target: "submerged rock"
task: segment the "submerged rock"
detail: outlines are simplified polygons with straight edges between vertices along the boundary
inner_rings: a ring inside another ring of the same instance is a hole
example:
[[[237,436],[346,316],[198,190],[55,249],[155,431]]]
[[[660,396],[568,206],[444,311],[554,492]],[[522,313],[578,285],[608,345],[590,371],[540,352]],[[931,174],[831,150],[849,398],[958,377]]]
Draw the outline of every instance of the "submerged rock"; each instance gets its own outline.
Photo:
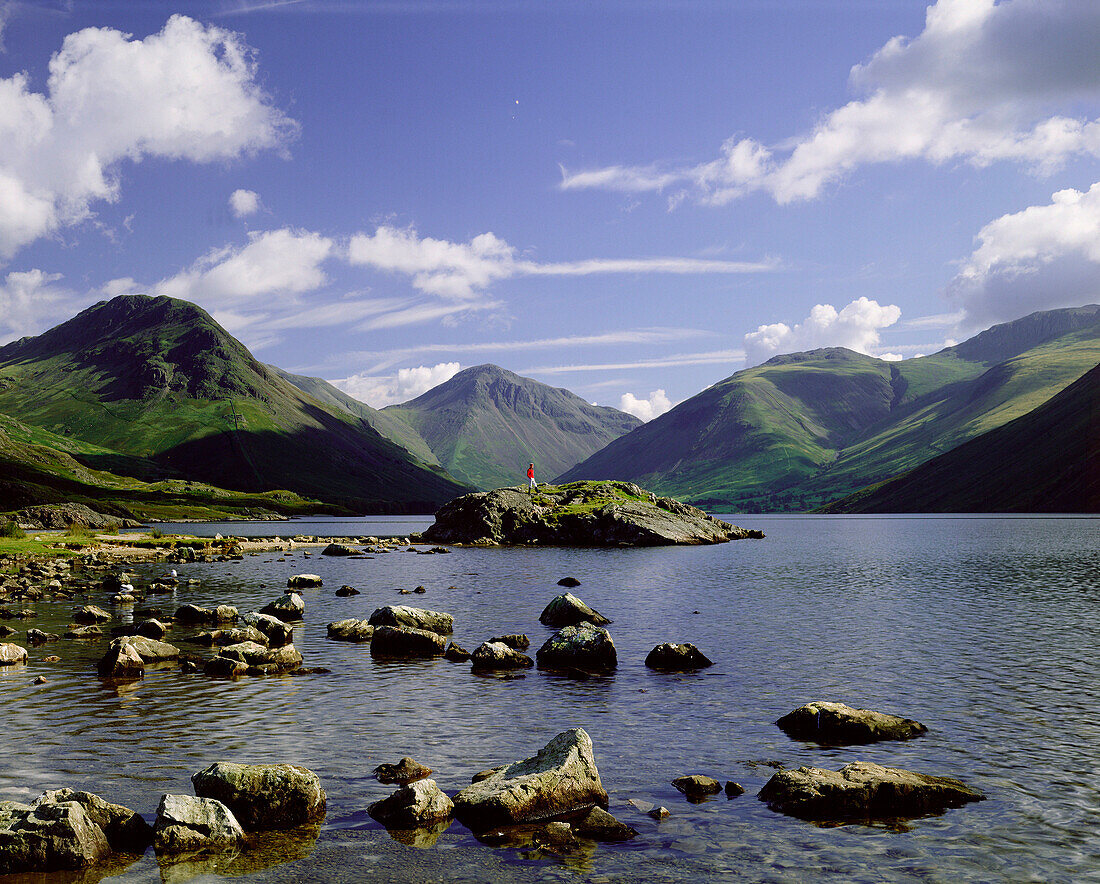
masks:
[[[184,795],[164,794],[158,807],[153,836],[154,847],[158,853],[168,854],[194,851],[227,849],[236,846],[244,838],[244,830],[230,809],[222,802],[206,797],[195,797]]]
[[[306,768],[288,764],[254,765],[225,762],[218,762],[191,776],[196,795],[216,799],[228,806],[247,831],[292,828],[322,819],[326,809],[326,796],[317,776]]]
[[[368,621],[371,625],[378,626],[407,627],[434,632],[441,635],[449,635],[453,633],[453,615],[401,605],[399,606],[385,606],[374,611]]]
[[[577,835],[601,842],[619,842],[629,840],[637,836],[638,832],[602,808],[597,806],[588,811],[586,815],[572,823],[572,828]]]
[[[336,591],[335,595],[339,597],[347,597],[360,594],[359,590],[349,585],[343,585]]]
[[[453,662],[466,662],[470,660],[473,654],[453,641],[451,641],[448,645],[444,654],[445,658]]]
[[[954,778],[924,775],[905,770],[884,767],[868,762],[854,762],[837,771],[807,767],[777,772],[760,791],[759,796],[772,810],[805,819],[818,821],[905,818],[940,813],[949,808],[984,799],[983,795]]]
[[[801,706],[775,722],[791,738],[812,741],[827,745],[843,745],[868,743],[885,740],[904,740],[911,739],[927,732],[926,726],[914,720],[866,709],[857,709],[838,702],[816,701]]]
[[[454,804],[450,798],[440,790],[434,779],[422,779],[408,785],[404,785],[387,798],[371,804],[367,812],[376,820],[388,828],[399,829],[412,829],[430,825],[450,819],[454,811]]]
[[[617,667],[617,653],[611,636],[605,629],[588,624],[581,625],[564,627],[548,639],[536,653],[536,658],[539,669],[577,670],[596,672],[607,672]]]
[[[476,833],[496,827],[548,819],[594,806],[607,807],[608,800],[595,763],[591,739],[583,729],[575,728],[559,734],[534,756],[514,763],[459,792],[454,799],[456,818]]]
[[[536,543],[550,545],[603,547],[717,543],[747,537],[763,537],[760,532],[740,529],[707,515],[701,510],[668,498],[659,498],[631,483],[604,481],[582,481],[559,486],[545,486],[533,495],[514,487],[464,495],[448,503],[436,513],[434,524],[421,535],[428,542],[498,544]]]
[[[691,643],[663,643],[652,649],[645,659],[645,667],[665,671],[690,671],[708,667],[713,665],[713,661],[708,658]]]
[[[540,622],[547,626],[558,627],[588,623],[598,626],[610,625],[611,620],[593,609],[580,599],[569,592],[558,595],[550,601],[540,616]]]

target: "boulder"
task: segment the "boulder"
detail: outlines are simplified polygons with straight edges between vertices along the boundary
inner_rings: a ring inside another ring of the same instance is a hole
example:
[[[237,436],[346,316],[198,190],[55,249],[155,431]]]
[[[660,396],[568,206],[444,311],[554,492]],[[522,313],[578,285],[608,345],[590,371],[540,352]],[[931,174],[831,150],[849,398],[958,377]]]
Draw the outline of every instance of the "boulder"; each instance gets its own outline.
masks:
[[[396,783],[405,785],[425,778],[431,775],[432,769],[421,764],[407,756],[400,759],[398,763],[385,763],[375,768],[373,772],[378,781],[385,784]]]
[[[471,657],[472,671],[485,671],[530,668],[535,664],[530,657],[501,642],[484,642],[475,649]]]
[[[247,673],[251,675],[263,675],[294,671],[300,668],[303,661],[302,656],[293,645],[291,644],[271,649],[265,648],[261,651],[250,654],[247,659],[249,666]]]
[[[35,802],[36,806],[74,802],[80,805],[91,822],[101,828],[113,852],[142,854],[152,841],[152,828],[141,815],[126,807],[111,803],[92,793],[63,788],[45,792]]]
[[[727,798],[731,799],[739,796],[745,794],[745,788],[739,784],[733,781],[728,781],[725,783],[724,790]]]
[[[612,621],[590,607],[584,602],[569,592],[556,596],[546,607],[540,616],[540,622],[547,626],[558,628],[565,626],[587,623],[598,626],[609,625]]]
[[[777,772],[760,791],[759,796],[773,810],[796,817],[817,821],[864,820],[903,818],[940,813],[949,808],[984,799],[983,795],[954,778],[926,775],[865,762],[854,762],[837,771],[807,767]]]
[[[722,792],[722,786],[716,779],[702,775],[689,775],[676,778],[671,784],[691,801],[698,802],[710,796]]]
[[[285,622],[297,621],[302,619],[305,611],[305,602],[297,592],[288,592],[262,608],[261,613],[273,616]]]
[[[572,576],[568,576],[560,579],[557,583],[560,586],[570,588],[574,588],[582,584],[581,582]]]
[[[572,823],[573,830],[577,835],[601,842],[618,842],[630,840],[639,834],[636,830],[622,822],[599,806],[591,808],[586,815]]]
[[[98,626],[94,625],[80,626],[76,627],[63,634],[65,638],[80,640],[102,638],[105,634],[103,629]]]
[[[27,662],[28,657],[28,653],[26,649],[18,645],[11,643],[0,643],[0,665],[6,665],[23,664]]]
[[[528,636],[524,634],[507,634],[499,636],[493,637],[487,640],[490,643],[502,643],[515,650],[520,651],[527,650],[530,646],[530,640]]]
[[[602,785],[594,759],[591,739],[583,729],[575,728],[559,734],[534,756],[514,763],[459,792],[454,799],[456,818],[476,833],[497,827],[549,819],[595,806],[607,807],[608,796]]]
[[[862,744],[885,740],[907,740],[928,732],[926,726],[914,720],[866,709],[857,709],[838,702],[816,701],[804,705],[777,720],[776,725],[794,739],[811,741],[826,745],[839,745]]]
[[[471,653],[463,647],[452,641],[448,645],[444,654],[445,658],[453,662],[465,662],[471,659]]]
[[[269,615],[256,612],[249,612],[242,617],[246,624],[255,628],[265,635],[272,646],[280,646],[291,642],[293,635],[293,627],[277,618]]]
[[[430,631],[405,627],[377,626],[371,642],[371,657],[390,658],[425,658],[444,655],[446,640],[442,635]]]
[[[404,785],[387,798],[371,804],[367,812],[376,820],[388,828],[397,829],[412,829],[430,825],[449,819],[454,811],[454,805],[451,799],[440,790],[434,779],[422,779],[408,785]]]
[[[400,605],[402,606],[385,606],[374,611],[368,621],[371,625],[378,626],[407,627],[434,632],[441,635],[450,635],[453,631],[453,617],[449,614]]]
[[[211,639],[209,643],[220,646],[224,646],[246,642],[250,642],[264,646],[270,645],[269,637],[255,627],[246,625],[245,627],[217,630],[212,633],[206,633],[202,635],[209,635]]]
[[[321,551],[321,555],[332,556],[351,556],[357,554],[357,550],[345,545],[332,542]]]
[[[56,641],[60,638],[58,635],[45,632],[35,628],[26,631],[27,640],[29,644],[36,647],[51,641]]]
[[[301,574],[292,576],[287,580],[287,588],[304,588],[319,587],[323,585],[323,581],[320,576],[313,574]]]
[[[91,624],[109,621],[112,617],[109,613],[94,605],[85,605],[74,612],[73,618],[75,622],[83,624]]]
[[[144,663],[154,663],[175,660],[179,658],[180,652],[178,648],[168,643],[138,635],[124,636],[125,641],[135,648]]]
[[[327,627],[327,635],[329,639],[351,642],[370,642],[376,629],[366,621],[352,618],[329,623]]]
[[[238,619],[239,613],[235,607],[221,604],[214,609],[188,604],[178,607],[175,613],[175,619],[181,622],[192,623],[216,624],[226,622],[234,622]]]
[[[288,829],[323,819],[326,808],[326,796],[316,775],[305,768],[288,764],[252,765],[218,761],[191,777],[196,795],[219,800],[228,806],[247,831]]]
[[[135,630],[135,634],[141,636],[156,640],[163,640],[167,633],[167,628],[161,621],[151,618],[140,623]]]
[[[570,823],[562,821],[552,821],[538,828],[532,835],[533,846],[551,849],[556,852],[563,853],[574,851],[580,847]]]
[[[247,674],[248,665],[245,661],[223,656],[216,656],[205,663],[203,670],[204,674],[211,677],[236,678]]]
[[[536,653],[538,669],[557,669],[564,670],[575,669],[594,672],[607,672],[617,667],[617,653],[610,634],[603,628],[587,624],[566,626],[550,637]]]
[[[230,809],[223,803],[208,797],[164,794],[158,807],[153,836],[154,846],[158,854],[169,854],[194,851],[227,849],[237,846],[244,837],[244,830]]]
[[[145,664],[135,646],[126,638],[112,640],[107,651],[97,664],[97,672],[101,677],[119,680],[135,679],[144,677]]]
[[[0,807],[0,873],[34,873],[85,868],[108,857],[112,850],[104,831],[89,818],[81,804],[75,801],[54,803],[49,802],[28,806],[5,802]]]
[[[339,597],[347,597],[360,594],[360,591],[349,585],[343,585],[336,591],[335,595]]]
[[[667,671],[690,671],[708,667],[713,665],[713,661],[708,658],[694,645],[690,643],[677,644],[673,643],[662,643],[653,648],[645,659],[645,666],[652,669]]]

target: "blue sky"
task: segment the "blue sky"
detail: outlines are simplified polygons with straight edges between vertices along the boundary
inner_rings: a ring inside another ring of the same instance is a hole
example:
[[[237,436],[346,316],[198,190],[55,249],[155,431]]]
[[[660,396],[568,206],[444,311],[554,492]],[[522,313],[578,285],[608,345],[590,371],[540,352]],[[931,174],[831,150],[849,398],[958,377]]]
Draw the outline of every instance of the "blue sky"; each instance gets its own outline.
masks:
[[[132,292],[170,294],[200,303],[267,363],[330,380],[374,406],[404,401],[467,366],[489,361],[647,419],[734,372],[778,353],[838,344],[887,358],[909,358],[1030,311],[1095,302],[1100,256],[1100,5],[1092,0],[767,0],[372,2],[226,2],[101,2],[0,4],[0,341],[36,334],[106,296]]]

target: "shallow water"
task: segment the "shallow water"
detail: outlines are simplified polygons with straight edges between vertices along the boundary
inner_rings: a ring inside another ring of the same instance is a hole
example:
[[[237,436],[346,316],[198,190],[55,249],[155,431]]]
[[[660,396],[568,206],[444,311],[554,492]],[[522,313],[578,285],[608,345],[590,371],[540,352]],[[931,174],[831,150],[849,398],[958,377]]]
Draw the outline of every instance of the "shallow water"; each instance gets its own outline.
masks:
[[[49,787],[85,788],[153,817],[161,793],[191,791],[189,776],[216,760],[298,763],[318,773],[328,793],[329,811],[316,841],[276,839],[267,852],[161,869],[152,852],[120,873],[116,880],[390,881],[634,880],[857,881],[1077,881],[1100,872],[1098,619],[1100,594],[1100,520],[1081,518],[893,518],[744,516],[738,523],[763,529],[768,538],[709,547],[620,550],[457,549],[449,555],[382,554],[368,560],[264,554],[233,562],[175,566],[202,584],[148,600],[169,610],[187,602],[257,608],[281,593],[292,573],[319,573],[325,587],[305,590],[306,619],[294,634],[307,666],[329,667],[332,674],[219,681],[166,669],[126,687],[107,687],[93,673],[104,645],[62,641],[31,650],[30,666],[0,669],[0,799],[28,800]],[[401,844],[370,819],[365,808],[391,791],[370,776],[375,765],[410,755],[432,767],[443,790],[458,791],[479,770],[532,754],[560,731],[574,725],[589,731],[613,813],[640,830],[637,840],[568,857],[483,845],[456,822],[428,849]],[[454,614],[457,641],[470,649],[494,634],[526,631],[535,650],[550,633],[537,617],[566,574],[582,581],[575,593],[611,619],[620,665],[613,677],[574,681],[533,671],[514,681],[473,676],[468,666],[446,662],[375,663],[367,646],[327,641],[328,621],[366,616],[382,604],[412,604]],[[821,827],[773,813],[754,797],[778,763],[836,768],[855,759],[957,777],[988,795],[987,801],[902,825]],[[828,749],[790,740],[773,725],[776,718],[810,699],[833,699],[917,718],[931,729],[917,741]],[[666,640],[695,642],[717,665],[694,675],[657,674],[642,666],[649,649]],[[746,786],[745,796],[690,805],[669,783],[684,773],[703,773]],[[70,607],[39,602],[37,619],[12,625],[62,632]],[[288,533],[405,533],[425,523],[410,520],[393,532],[370,526],[347,531],[299,522]],[[673,815],[658,824],[626,803],[631,797],[665,805]],[[363,591],[347,599],[332,595],[345,582]],[[133,568],[143,584],[163,566]],[[401,596],[421,584],[425,595]]]

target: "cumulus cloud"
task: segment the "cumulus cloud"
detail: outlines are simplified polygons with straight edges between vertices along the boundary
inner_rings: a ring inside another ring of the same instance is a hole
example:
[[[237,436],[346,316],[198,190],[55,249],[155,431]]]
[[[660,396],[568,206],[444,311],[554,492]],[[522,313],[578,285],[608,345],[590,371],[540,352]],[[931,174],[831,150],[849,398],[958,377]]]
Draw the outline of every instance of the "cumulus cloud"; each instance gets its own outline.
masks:
[[[862,96],[825,115],[810,132],[773,148],[739,135],[726,140],[717,159],[700,164],[666,168],[617,166],[562,174],[562,189],[600,188],[633,193],[678,188],[674,201],[688,194],[703,203],[723,204],[753,191],[765,190],[781,204],[817,197],[825,187],[865,164],[918,159],[934,163],[961,160],[980,167],[1003,160],[1020,163],[1037,173],[1049,173],[1073,156],[1100,157],[1100,119],[1092,119],[1081,109],[1100,102],[1100,68],[1095,63],[1095,48],[1100,42],[1100,4],[1078,0],[941,0],[928,8],[924,30],[912,40],[899,36],[890,40],[864,64],[853,67],[849,82]]]
[[[44,325],[64,317],[71,307],[72,293],[66,289],[55,285],[62,278],[61,274],[44,272],[38,268],[27,271],[8,273],[0,287],[0,343],[5,343],[25,335],[40,333]]]
[[[372,376],[364,373],[331,382],[349,395],[376,408],[406,402],[451,379],[461,369],[459,362],[449,362],[434,365],[400,369],[395,376]]]
[[[259,195],[254,191],[243,189],[237,189],[230,195],[229,202],[230,209],[235,218],[241,219],[256,213],[260,207]]]
[[[297,125],[272,105],[256,83],[256,62],[250,50],[234,33],[175,14],[160,32],[139,40],[111,28],[88,28],[69,35],[50,61],[46,93],[32,91],[25,73],[0,80],[0,260],[9,259],[22,247],[65,226],[89,218],[94,203],[119,199],[119,164],[154,157],[205,162],[235,158],[284,144]]]
[[[664,389],[658,389],[651,392],[647,398],[637,398],[631,393],[626,393],[621,396],[619,409],[633,415],[643,421],[647,422],[669,411],[673,406]]]
[[[964,311],[961,326],[969,329],[1016,318],[1034,311],[1079,305],[1100,300],[1100,183],[1096,183],[1086,192],[1068,189],[1054,193],[1049,204],[1029,207],[1019,212],[1002,216],[983,227],[976,237],[977,246],[947,289],[948,297]]]
[[[792,327],[782,323],[758,326],[757,330],[744,336],[746,366],[758,365],[775,355],[825,347],[844,347],[863,353],[871,354],[879,343],[879,331],[897,322],[902,312],[896,305],[881,306],[875,301],[862,296],[839,311],[832,305],[824,304],[815,305],[806,319]]]

